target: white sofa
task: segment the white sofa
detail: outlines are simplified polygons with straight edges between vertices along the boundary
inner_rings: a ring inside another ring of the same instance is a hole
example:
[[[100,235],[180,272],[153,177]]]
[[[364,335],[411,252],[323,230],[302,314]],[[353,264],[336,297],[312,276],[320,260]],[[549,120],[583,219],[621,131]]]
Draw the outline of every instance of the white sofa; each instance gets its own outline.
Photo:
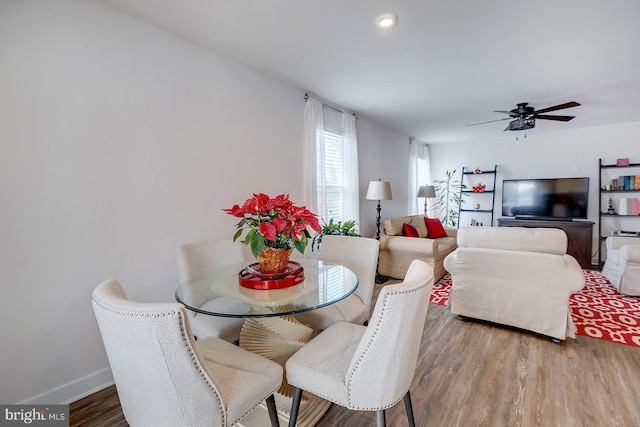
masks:
[[[564,231],[558,229],[507,227],[468,227],[458,230],[457,240],[458,248],[444,260],[444,266],[452,275],[452,287],[449,303],[453,314],[507,325],[563,340],[567,337],[575,338],[575,327],[570,316],[569,299],[570,295],[582,289],[585,284],[584,274],[578,262],[570,255],[566,254],[567,237]]]
[[[444,227],[448,236],[435,239],[429,238],[423,215],[415,215],[386,219],[384,221],[384,226],[381,230],[380,237],[379,265],[378,271],[381,275],[403,280],[412,260],[418,259],[428,263],[434,271],[434,278],[436,282],[446,273],[443,263],[444,258],[456,248],[456,235],[458,230],[454,228]],[[403,234],[403,226],[406,222],[415,226],[420,237],[408,237]]]
[[[606,277],[621,294],[633,296],[640,296],[640,238],[632,237],[608,237],[605,244],[607,257],[601,273]]]

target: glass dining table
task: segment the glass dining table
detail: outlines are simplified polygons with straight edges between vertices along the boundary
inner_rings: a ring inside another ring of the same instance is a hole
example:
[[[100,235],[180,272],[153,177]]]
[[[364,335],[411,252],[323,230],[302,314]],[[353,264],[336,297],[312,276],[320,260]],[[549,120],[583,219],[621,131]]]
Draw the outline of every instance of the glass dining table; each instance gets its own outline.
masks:
[[[247,267],[249,263],[238,263],[216,268],[181,284],[176,291],[176,299],[188,309],[195,312],[213,316],[243,318],[254,318],[291,315],[297,313],[312,310],[338,302],[354,292],[358,284],[358,279],[352,271],[342,265],[315,260],[295,260],[304,270],[304,281],[294,286],[278,289],[253,289],[240,285],[240,272]]]
[[[284,365],[288,358],[312,338],[314,331],[294,318],[295,314],[331,305],[347,297],[354,292],[358,285],[358,278],[352,271],[342,265],[309,259],[295,259],[303,269],[304,281],[293,286],[277,289],[255,289],[241,285],[243,275],[250,263],[239,263],[215,268],[180,284],[175,294],[176,300],[192,311],[204,315],[245,319],[240,334],[239,345],[245,349],[261,355]],[[329,401],[305,393],[300,407],[297,426],[313,426],[331,405]],[[287,383],[286,375],[275,397],[281,423],[288,423],[293,387]],[[266,406],[262,405],[240,421],[239,426],[264,425]]]

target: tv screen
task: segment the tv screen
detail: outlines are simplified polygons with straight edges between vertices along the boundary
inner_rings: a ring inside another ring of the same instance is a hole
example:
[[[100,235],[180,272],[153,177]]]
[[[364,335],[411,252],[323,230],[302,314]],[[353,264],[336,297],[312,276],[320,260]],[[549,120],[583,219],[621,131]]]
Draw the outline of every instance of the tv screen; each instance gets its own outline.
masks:
[[[551,219],[587,219],[589,177],[578,178],[528,179],[504,180],[502,192],[502,215],[512,217],[527,217]]]

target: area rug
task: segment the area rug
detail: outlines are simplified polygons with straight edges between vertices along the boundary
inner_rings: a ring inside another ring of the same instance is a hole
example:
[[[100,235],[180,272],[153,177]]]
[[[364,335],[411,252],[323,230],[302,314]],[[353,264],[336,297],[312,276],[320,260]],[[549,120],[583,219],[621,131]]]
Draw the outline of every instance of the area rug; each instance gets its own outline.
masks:
[[[640,297],[630,297],[621,295],[613,286],[600,272],[591,270],[584,270],[586,285],[583,290],[571,296],[570,301],[571,315],[577,330],[577,334],[632,346],[640,347]],[[445,306],[448,302],[451,286],[451,276],[447,274],[434,285],[429,302]]]

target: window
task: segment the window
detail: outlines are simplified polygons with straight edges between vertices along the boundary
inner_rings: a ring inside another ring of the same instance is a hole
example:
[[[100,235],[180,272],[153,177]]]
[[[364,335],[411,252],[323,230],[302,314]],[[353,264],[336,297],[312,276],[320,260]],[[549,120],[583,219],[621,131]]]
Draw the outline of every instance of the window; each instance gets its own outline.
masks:
[[[409,212],[418,213],[424,212],[417,202],[417,191],[420,186],[431,184],[431,178],[429,154],[428,146],[425,144],[412,138],[410,141],[409,172],[408,183],[409,181]]]
[[[338,221],[344,220],[343,203],[343,196],[345,189],[345,185],[343,177],[344,164],[343,147],[343,136],[326,130],[319,132],[318,136],[317,153],[317,177],[324,177],[324,180],[318,180],[318,214],[327,222],[331,219]]]
[[[305,204],[318,215],[321,221],[327,222],[331,219],[338,221],[354,220],[359,223],[359,192],[357,143],[355,123],[356,119],[353,114],[344,113],[332,107],[323,106],[318,100],[308,97],[305,113],[304,138],[304,158],[305,170],[313,172],[304,175]]]

